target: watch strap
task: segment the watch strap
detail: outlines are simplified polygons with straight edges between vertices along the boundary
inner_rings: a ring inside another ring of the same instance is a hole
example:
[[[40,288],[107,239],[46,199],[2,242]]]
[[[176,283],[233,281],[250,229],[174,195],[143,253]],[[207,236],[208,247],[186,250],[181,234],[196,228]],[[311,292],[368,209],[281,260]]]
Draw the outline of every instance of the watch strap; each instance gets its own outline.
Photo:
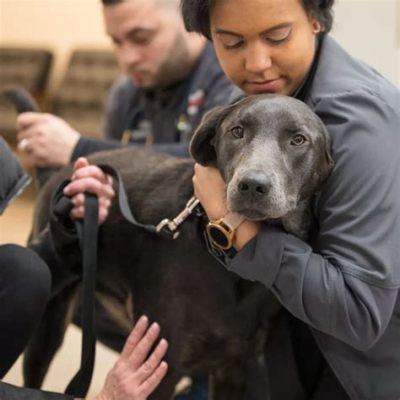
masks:
[[[235,212],[229,212],[220,220],[232,231],[236,230],[245,219],[246,218],[242,215]]]

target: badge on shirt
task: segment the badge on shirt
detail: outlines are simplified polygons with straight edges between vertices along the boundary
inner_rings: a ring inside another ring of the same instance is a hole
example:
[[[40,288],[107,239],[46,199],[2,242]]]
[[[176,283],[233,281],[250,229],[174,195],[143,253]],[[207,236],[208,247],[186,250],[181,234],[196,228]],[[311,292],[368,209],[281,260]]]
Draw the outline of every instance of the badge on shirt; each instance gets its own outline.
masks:
[[[187,112],[188,116],[192,116],[196,115],[199,111],[200,106],[204,103],[205,98],[205,94],[203,89],[199,89],[189,95],[188,100]]]

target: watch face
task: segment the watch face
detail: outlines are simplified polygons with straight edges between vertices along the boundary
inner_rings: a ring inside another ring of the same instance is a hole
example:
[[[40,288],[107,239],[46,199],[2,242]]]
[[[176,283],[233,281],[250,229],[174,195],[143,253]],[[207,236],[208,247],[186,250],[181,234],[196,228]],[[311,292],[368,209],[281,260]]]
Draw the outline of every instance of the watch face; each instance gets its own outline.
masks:
[[[208,226],[208,233],[210,238],[217,246],[222,248],[223,249],[227,249],[231,247],[231,242],[224,231],[218,227],[216,226],[210,225],[212,226]]]

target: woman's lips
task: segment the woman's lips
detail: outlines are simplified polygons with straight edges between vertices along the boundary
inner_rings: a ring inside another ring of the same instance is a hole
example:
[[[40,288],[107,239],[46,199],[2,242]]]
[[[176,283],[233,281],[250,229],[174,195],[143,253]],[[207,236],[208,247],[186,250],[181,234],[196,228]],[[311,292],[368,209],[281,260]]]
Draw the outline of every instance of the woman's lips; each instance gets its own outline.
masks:
[[[276,79],[268,80],[260,82],[256,81],[249,81],[245,83],[246,92],[254,94],[265,93],[278,93],[282,86],[282,80],[279,78]]]

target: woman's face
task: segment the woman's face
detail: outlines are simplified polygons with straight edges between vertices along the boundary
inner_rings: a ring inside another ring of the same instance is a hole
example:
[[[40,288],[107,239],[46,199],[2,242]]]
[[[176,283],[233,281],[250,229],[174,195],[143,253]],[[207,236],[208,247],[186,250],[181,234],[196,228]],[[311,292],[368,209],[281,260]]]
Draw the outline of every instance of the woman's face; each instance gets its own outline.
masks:
[[[212,38],[220,64],[230,80],[248,94],[271,93],[290,95],[301,85],[312,63],[316,45],[316,35],[319,31],[319,25],[317,21],[309,17],[302,6],[300,0],[217,0],[211,12],[210,21]]]

